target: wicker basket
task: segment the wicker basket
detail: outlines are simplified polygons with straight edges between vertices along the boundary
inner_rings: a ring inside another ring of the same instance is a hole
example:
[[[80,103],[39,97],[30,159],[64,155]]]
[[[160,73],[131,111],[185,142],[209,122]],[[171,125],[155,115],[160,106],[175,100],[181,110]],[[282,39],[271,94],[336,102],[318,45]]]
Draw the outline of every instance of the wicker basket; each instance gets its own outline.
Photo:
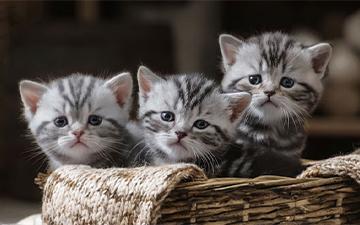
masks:
[[[314,166],[302,173],[302,177],[318,175],[324,178],[291,178],[272,176],[264,176],[253,179],[227,178],[207,179],[201,170],[192,164],[182,164],[159,167],[142,167],[130,169],[115,168],[111,169],[96,169],[85,166],[68,166],[60,168],[51,174],[39,175],[36,182],[44,189],[43,202],[43,221],[47,224],[141,224],[162,224],[166,225],[175,224],[319,224],[360,224],[360,184],[359,180],[360,176],[360,155],[334,158]],[[334,172],[344,177],[333,176]]]
[[[161,209],[161,216],[159,224],[264,224],[360,224],[360,187],[352,180],[338,177],[326,178],[317,178],[297,179],[269,176],[265,176],[254,179],[238,179],[234,178],[218,179],[210,179],[206,181],[202,181],[182,184],[177,186],[170,194],[165,201]]]

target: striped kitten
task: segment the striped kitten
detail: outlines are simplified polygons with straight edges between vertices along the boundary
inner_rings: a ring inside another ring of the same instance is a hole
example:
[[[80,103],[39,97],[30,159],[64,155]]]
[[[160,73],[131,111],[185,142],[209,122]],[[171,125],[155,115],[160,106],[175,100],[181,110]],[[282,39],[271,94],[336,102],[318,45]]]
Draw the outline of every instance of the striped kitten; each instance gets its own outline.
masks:
[[[163,77],[158,76],[142,65],[138,71],[139,95],[139,117],[144,128],[144,134],[145,142],[147,147],[140,153],[140,159],[146,160],[149,164],[156,165],[183,162],[195,163],[201,167],[210,175],[218,172],[216,170],[219,163],[218,161],[224,153],[227,146],[234,136],[236,129],[235,125],[241,114],[244,108],[248,106],[251,96],[247,93],[221,94],[218,85],[198,74],[184,75],[178,75]]]
[[[26,80],[20,81],[20,91],[21,97],[24,107],[24,114],[30,130],[36,141],[49,160],[50,169],[54,169],[65,164],[87,164],[96,167],[123,166],[122,156],[127,154],[127,150],[131,144],[127,130],[125,127],[129,119],[129,114],[131,102],[132,84],[132,80],[129,73],[122,73],[108,80],[93,77],[88,75],[76,74],[63,78],[55,80],[47,84],[43,84]]]
[[[222,90],[227,93],[235,93],[243,91],[250,92],[253,97],[250,105],[247,109],[238,128],[237,141],[243,151],[233,151],[229,156],[233,162],[228,162],[227,167],[228,176],[255,176],[259,174],[255,171],[261,171],[263,167],[252,168],[256,157],[265,159],[264,154],[268,155],[275,154],[274,157],[287,159],[292,163],[286,163],[269,173],[280,175],[293,175],[289,164],[297,164],[306,142],[306,135],[304,131],[304,122],[308,116],[316,108],[323,91],[322,77],[324,77],[332,52],[331,46],[325,42],[311,46],[305,46],[279,31],[272,33],[266,33],[243,40],[238,39],[230,35],[224,34],[220,35],[219,40],[223,61],[224,76],[222,82]],[[278,160],[259,163],[257,165],[276,164]]]

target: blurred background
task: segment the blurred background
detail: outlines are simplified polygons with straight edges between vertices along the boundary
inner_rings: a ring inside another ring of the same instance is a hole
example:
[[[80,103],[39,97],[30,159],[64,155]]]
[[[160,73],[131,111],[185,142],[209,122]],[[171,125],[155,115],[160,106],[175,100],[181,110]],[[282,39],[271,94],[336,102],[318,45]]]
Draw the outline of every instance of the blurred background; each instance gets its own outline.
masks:
[[[143,64],[160,73],[191,72],[204,72],[216,79],[221,79],[220,61],[221,57],[217,40],[219,34],[225,32],[244,37],[265,31],[280,30],[291,33],[302,42],[309,44],[324,41],[332,43],[334,47],[334,55],[329,69],[331,74],[326,80],[326,91],[320,106],[308,124],[309,139],[304,158],[319,159],[351,151],[360,145],[360,2],[313,2],[309,1],[299,2],[218,2],[192,1],[163,2],[69,1],[0,1],[0,104],[2,108],[0,122],[0,222],[14,222],[17,218],[39,211],[40,192],[33,182],[34,177],[44,167],[42,158],[33,156],[31,139],[26,137],[26,125],[21,118],[21,107],[17,84],[21,79],[48,80],[74,72],[82,72],[100,75],[107,75],[126,70],[135,74],[138,66]]]

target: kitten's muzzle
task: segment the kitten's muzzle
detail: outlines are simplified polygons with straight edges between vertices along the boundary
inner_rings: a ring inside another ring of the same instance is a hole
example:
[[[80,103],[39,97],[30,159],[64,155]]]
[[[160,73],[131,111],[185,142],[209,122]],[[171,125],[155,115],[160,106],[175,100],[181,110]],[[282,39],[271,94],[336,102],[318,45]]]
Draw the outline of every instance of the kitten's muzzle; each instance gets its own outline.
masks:
[[[268,96],[269,98],[274,95],[275,95],[276,92],[273,90],[269,91],[264,91],[264,94]]]
[[[75,130],[77,131],[73,131],[72,133],[79,141],[80,137],[84,134],[84,131],[82,130]]]
[[[278,106],[275,102],[274,104],[274,100],[273,102],[269,96],[266,101],[265,101],[260,105],[261,107],[267,104],[271,104],[275,107],[279,107]]]
[[[180,140],[187,136],[187,133],[180,131],[175,131],[176,136],[177,134],[178,142],[180,142]]]

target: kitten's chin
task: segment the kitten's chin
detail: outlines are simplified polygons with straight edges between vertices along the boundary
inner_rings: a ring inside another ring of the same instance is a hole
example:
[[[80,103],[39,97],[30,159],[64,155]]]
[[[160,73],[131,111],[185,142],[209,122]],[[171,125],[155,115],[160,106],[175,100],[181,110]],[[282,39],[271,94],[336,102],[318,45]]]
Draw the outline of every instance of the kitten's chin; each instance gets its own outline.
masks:
[[[79,151],[83,152],[85,151],[89,151],[90,148],[85,144],[83,143],[77,143],[73,144],[71,147],[70,145],[69,151]]]
[[[174,143],[170,144],[160,144],[159,148],[167,157],[170,162],[174,163],[183,161],[187,160],[192,157],[192,156],[191,152],[188,151],[184,145],[177,143]]]
[[[64,149],[64,154],[69,156],[74,159],[82,161],[83,160],[92,154],[92,152],[88,150],[90,149],[84,145],[80,145],[78,144],[74,146],[73,147]]]
[[[69,157],[74,160],[74,162],[82,163],[86,162],[89,157],[93,154],[94,154],[94,150],[85,143],[83,142],[79,142],[73,141],[75,142],[69,142],[65,144],[59,145],[59,146],[61,150],[61,154],[65,155],[65,156]]]
[[[180,151],[186,152],[188,151],[182,144],[178,143],[172,143],[174,144],[170,144],[169,147],[170,149],[174,149],[172,150],[177,152]]]
[[[272,103],[266,103],[256,107],[253,111],[255,114],[263,123],[268,124],[273,124],[278,122],[282,120],[283,114],[280,108],[276,105]]]
[[[88,149],[89,148],[85,143],[81,142],[77,142],[73,144],[69,147],[72,149],[76,150],[78,149],[79,151]]]
[[[92,150],[91,149],[85,142],[81,141],[79,141],[73,140],[75,141],[71,141],[64,144],[60,144],[59,146],[65,151],[68,153],[77,152],[82,152],[84,155],[84,152]]]

